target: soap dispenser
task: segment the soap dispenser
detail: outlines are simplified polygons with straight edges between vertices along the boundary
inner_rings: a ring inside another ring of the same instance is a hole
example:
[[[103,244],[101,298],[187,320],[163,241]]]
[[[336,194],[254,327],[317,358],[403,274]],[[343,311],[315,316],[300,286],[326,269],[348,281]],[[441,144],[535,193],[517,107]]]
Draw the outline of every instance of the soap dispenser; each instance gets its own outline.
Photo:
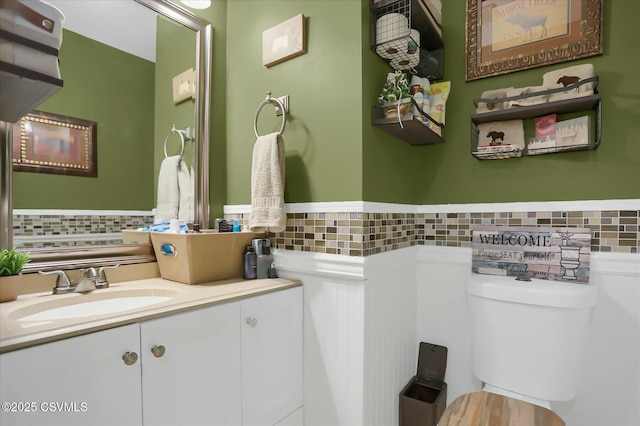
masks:
[[[263,247],[263,254],[260,256],[258,256],[258,270],[260,271],[257,278],[269,278],[269,271],[271,268],[273,263],[273,256],[271,253],[269,244]]]
[[[253,245],[255,250],[257,254],[257,279],[263,279],[268,278],[268,273],[272,263],[273,263],[273,257],[270,250],[270,240],[265,238],[266,239],[253,239]]]

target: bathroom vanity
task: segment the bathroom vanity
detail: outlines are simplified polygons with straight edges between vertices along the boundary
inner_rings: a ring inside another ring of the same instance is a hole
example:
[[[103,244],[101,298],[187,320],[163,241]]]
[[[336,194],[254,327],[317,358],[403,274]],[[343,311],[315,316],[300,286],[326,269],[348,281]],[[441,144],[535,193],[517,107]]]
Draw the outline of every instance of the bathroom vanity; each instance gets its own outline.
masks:
[[[111,288],[84,294],[52,295],[43,293],[20,296],[17,301],[0,305],[0,365],[2,376],[0,395],[3,403],[0,421],[3,425],[37,424],[94,425],[155,425],[166,424],[283,425],[302,424],[302,288],[299,281],[280,279],[242,281],[229,280],[213,285],[191,286],[155,278],[113,284]],[[68,307],[110,299],[135,297],[158,297],[158,303],[122,312],[87,315]],[[36,316],[43,314],[43,309],[57,319]]]

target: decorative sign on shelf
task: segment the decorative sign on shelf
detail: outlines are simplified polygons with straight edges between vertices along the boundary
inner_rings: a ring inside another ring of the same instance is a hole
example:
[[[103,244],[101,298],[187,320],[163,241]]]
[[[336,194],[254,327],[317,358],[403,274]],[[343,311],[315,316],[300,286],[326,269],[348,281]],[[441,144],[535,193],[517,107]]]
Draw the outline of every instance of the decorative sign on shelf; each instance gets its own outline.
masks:
[[[555,228],[500,226],[478,226],[473,228],[472,251],[472,272],[495,275],[516,276],[584,284],[589,284],[589,276],[591,233],[588,228]]]

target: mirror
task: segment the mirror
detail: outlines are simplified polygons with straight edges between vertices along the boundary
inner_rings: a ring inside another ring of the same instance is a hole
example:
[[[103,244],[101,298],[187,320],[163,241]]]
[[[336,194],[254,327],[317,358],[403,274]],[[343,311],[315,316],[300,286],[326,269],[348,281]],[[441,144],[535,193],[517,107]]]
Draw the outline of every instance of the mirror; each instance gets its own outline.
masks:
[[[173,123],[178,108],[188,109],[186,120],[191,122],[190,137],[192,141],[186,141],[183,159],[193,167],[194,222],[208,228],[209,216],[209,131],[212,31],[210,23],[178,5],[166,0],[131,0],[131,5],[140,8],[145,7],[158,14],[160,18],[153,17],[151,21],[157,21],[159,35],[161,26],[179,28],[193,44],[185,50],[193,57],[193,61],[177,61],[180,71],[191,68],[195,70],[195,99],[175,103],[176,110],[164,115],[162,123],[157,123],[158,101],[148,104],[153,111],[149,112],[147,107],[140,107],[141,115],[154,123],[132,124],[126,121],[133,113],[122,113],[121,119],[115,124],[104,125],[103,139],[99,131],[97,139],[98,163],[98,177],[119,175],[119,180],[109,186],[134,187],[139,179],[122,174],[127,169],[144,169],[153,175],[144,177],[149,181],[145,196],[129,197],[152,200],[141,206],[129,205],[114,207],[99,205],[91,210],[125,210],[150,211],[155,205],[157,182],[160,163],[164,157],[163,142],[167,136],[167,156],[180,154],[181,137],[171,131],[172,123],[180,129],[181,123]],[[27,248],[32,253],[32,261],[24,271],[66,269],[94,265],[122,264],[145,262],[156,260],[149,243],[138,244],[106,244],[102,241],[100,245],[78,245],[65,247]],[[13,232],[13,200],[25,196],[24,191],[12,193],[13,184],[12,165],[12,123],[0,122],[0,136],[2,143],[0,154],[0,247],[14,247]],[[109,145],[109,131],[122,136],[118,138],[111,138],[111,145],[121,138],[129,150],[121,161],[134,156],[145,162],[146,166],[134,167],[101,167],[100,153],[116,149]],[[66,200],[94,198],[96,203],[105,202],[106,196],[101,196],[100,187],[93,181],[86,191],[81,186],[61,200],[55,200],[54,205],[36,207],[40,209],[62,209]],[[126,82],[135,88],[144,85],[171,91],[172,85],[171,77],[160,83],[156,77],[136,81],[132,72]],[[121,106],[116,102],[103,102],[102,109],[125,110],[130,102],[123,99]],[[77,72],[66,74],[91,75],[91,60],[77,66]],[[58,176],[35,173],[21,173],[33,177],[69,178],[69,176]],[[79,108],[94,99],[93,95],[73,102]],[[111,25],[113,32],[121,32],[122,22]],[[142,31],[142,23],[140,19],[134,23],[135,31]],[[55,4],[64,12],[66,0]],[[143,139],[150,139],[150,147],[142,145]],[[157,48],[166,50],[165,46],[172,43],[160,43]],[[164,102],[174,109],[174,103],[170,93],[170,102]],[[72,83],[67,84],[64,72],[65,88],[72,88]],[[69,34],[69,44],[73,43],[74,34]],[[117,9],[124,9],[124,4],[120,0]],[[120,194],[116,191],[114,197],[120,201]],[[106,218],[120,223],[119,218]],[[37,195],[25,194],[37,200]],[[61,180],[59,185],[65,187],[65,181]],[[184,118],[185,112],[180,112],[180,118]],[[76,116],[82,117],[82,109]],[[63,35],[63,50],[66,39]],[[146,133],[140,131],[144,126]],[[114,132],[116,127],[121,133]],[[151,198],[147,191],[152,191]]]

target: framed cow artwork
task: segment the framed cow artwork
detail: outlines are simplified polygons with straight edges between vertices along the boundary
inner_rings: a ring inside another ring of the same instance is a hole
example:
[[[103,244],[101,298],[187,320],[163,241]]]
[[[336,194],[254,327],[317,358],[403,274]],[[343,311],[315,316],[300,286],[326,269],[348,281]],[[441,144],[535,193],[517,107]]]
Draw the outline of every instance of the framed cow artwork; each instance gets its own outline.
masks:
[[[466,81],[474,80],[547,65],[574,60],[603,53],[602,10],[604,0],[467,0],[466,19]]]

